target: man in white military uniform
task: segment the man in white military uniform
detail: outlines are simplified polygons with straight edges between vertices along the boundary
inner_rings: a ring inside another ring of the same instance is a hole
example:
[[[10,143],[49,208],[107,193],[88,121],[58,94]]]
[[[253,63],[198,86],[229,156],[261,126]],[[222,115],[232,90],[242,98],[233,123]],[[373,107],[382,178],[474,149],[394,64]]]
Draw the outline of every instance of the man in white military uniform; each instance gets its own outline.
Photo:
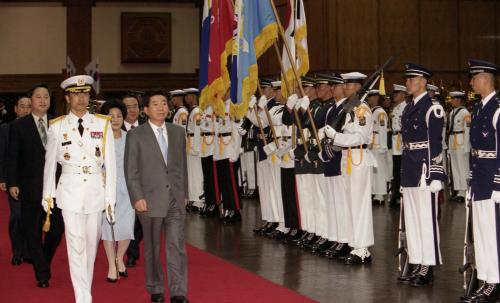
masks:
[[[406,99],[406,94],[407,90],[405,85],[393,84],[393,90],[392,97],[394,105],[391,115],[392,137],[392,154],[393,170],[392,172],[393,176],[391,188],[391,200],[389,204],[389,208],[399,208],[399,201],[401,197],[400,188],[401,165],[401,161],[403,148],[401,132],[401,128],[402,122],[401,118],[404,110],[407,104]]]
[[[185,106],[184,105],[184,96],[187,94],[182,90],[174,90],[169,92],[175,110],[174,111],[173,117],[172,119],[172,123],[175,124],[185,127],[188,119],[189,113]]]
[[[61,88],[65,90],[65,98],[70,108],[69,114],[50,121],[51,127],[49,128],[44,171],[44,180],[42,205],[46,211],[54,205],[53,200],[57,198],[57,206],[61,209],[65,225],[70,272],[77,303],[85,303],[92,302],[91,289],[93,274],[94,263],[101,234],[102,214],[104,210],[109,223],[114,223],[114,208],[116,200],[116,170],[114,141],[109,116],[90,114],[87,110],[93,78],[86,76],[75,76],[62,81]],[[57,162],[62,165],[62,173],[56,188],[56,172]]]
[[[465,92],[457,91],[453,91],[448,94],[452,99],[451,101],[453,108],[449,116],[448,151],[450,156],[452,180],[453,180],[453,189],[456,194],[451,199],[457,202],[465,202],[467,186],[467,178],[469,170],[469,160],[470,150],[469,135],[471,116],[468,110],[462,105],[466,98]]]
[[[367,248],[374,245],[373,223],[371,201],[371,187],[373,166],[376,166],[376,161],[367,146],[371,143],[373,127],[372,112],[366,103],[362,102],[353,112],[346,115],[344,124],[339,132],[328,125],[324,128],[325,135],[332,140],[334,145],[342,147],[342,173],[345,177],[346,193],[346,201],[348,217],[348,232],[349,246],[353,248],[349,255],[345,260],[346,265],[371,263],[371,254]],[[348,98],[359,90],[366,75],[356,72],[341,75],[346,83],[344,94]]]
[[[372,182],[372,186],[373,204],[379,205],[380,204],[384,204],[385,200],[385,195],[387,195],[387,182],[389,179],[389,166],[387,162],[387,150],[388,152],[387,138],[388,116],[384,109],[380,105],[380,99],[379,90],[374,89],[369,91],[367,98],[367,100],[373,114],[373,126],[372,141],[370,148],[377,162],[377,167],[373,169]]]
[[[189,200],[187,208],[188,211],[196,211],[202,208],[204,204],[202,199],[203,195],[203,174],[201,162],[201,112],[198,106],[198,89],[194,88],[184,89],[185,97],[185,102],[190,112],[188,118],[186,128],[186,140],[187,158],[188,180]]]

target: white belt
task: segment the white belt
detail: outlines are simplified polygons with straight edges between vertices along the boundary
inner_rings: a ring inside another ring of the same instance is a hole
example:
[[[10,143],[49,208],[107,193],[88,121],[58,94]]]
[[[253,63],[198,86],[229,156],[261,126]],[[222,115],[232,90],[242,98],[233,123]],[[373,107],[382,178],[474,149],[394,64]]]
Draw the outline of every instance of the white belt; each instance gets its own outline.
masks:
[[[420,142],[412,142],[403,144],[403,149],[412,150],[414,150],[425,149],[429,147],[429,145],[428,141],[424,141]]]
[[[473,157],[487,159],[495,159],[497,156],[497,152],[495,151],[488,151],[484,150],[472,149],[471,152],[471,154]]]
[[[100,167],[92,166],[93,165],[83,166],[63,165],[62,168],[62,173],[65,174],[101,174],[102,171]]]

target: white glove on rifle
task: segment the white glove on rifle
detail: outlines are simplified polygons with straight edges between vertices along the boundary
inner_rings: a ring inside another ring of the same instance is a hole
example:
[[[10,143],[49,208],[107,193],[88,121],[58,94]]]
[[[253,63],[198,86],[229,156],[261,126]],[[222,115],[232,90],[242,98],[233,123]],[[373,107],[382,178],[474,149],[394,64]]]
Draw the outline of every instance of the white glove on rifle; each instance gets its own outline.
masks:
[[[293,110],[297,103],[299,99],[298,98],[297,94],[292,94],[290,97],[289,95],[286,105],[289,110]]]
[[[321,140],[325,138],[325,127],[323,127],[318,130],[318,134],[319,140]]]
[[[258,103],[258,107],[261,109],[264,109],[267,105],[269,101],[266,96],[261,96],[259,99]]]
[[[267,156],[269,156],[274,153],[277,149],[276,143],[272,142],[263,147],[263,149]]]
[[[305,111],[309,108],[310,102],[309,98],[307,97],[309,96],[304,96],[301,100],[301,104],[300,106],[303,111]]]
[[[337,133],[337,131],[329,125],[326,125],[324,128],[324,132],[326,136],[327,137],[331,139],[334,139]]]
[[[106,204],[105,213],[107,221],[111,224],[114,224],[115,222],[114,204],[108,203]]]
[[[442,190],[442,182],[438,180],[434,180],[430,182],[429,188],[432,193],[436,193]]]
[[[249,109],[253,109],[257,102],[257,100],[255,96],[256,95],[252,95],[249,102]]]

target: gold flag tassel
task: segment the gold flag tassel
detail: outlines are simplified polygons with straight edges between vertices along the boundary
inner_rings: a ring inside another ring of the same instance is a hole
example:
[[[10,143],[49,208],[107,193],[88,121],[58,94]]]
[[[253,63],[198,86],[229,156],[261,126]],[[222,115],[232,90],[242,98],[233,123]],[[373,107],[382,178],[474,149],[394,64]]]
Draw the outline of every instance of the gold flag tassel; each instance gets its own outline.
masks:
[[[385,81],[383,72],[382,71],[379,83],[379,94],[383,96],[387,95],[386,94],[385,85]]]
[[[352,171],[352,152],[350,147],[349,146],[347,153],[346,171],[347,175],[350,175]]]
[[[222,156],[223,154],[223,149],[224,149],[223,145],[224,141],[223,143],[223,137],[221,137],[223,136],[219,137],[219,155]]]
[[[396,149],[399,150],[401,149],[401,137],[400,133],[397,134],[396,143]]]
[[[273,153],[272,156],[272,163],[275,164],[276,164],[277,158],[275,153]]]
[[[189,154],[191,149],[191,138],[189,135],[187,138],[186,151],[186,153]]]
[[[42,230],[45,232],[49,232],[50,228],[50,216],[52,212],[51,210],[52,204],[52,198],[47,198],[46,200],[48,205],[47,214],[43,226]]]
[[[451,149],[456,150],[458,146],[457,134],[455,132],[453,135],[453,148]]]
[[[203,154],[207,153],[206,152],[206,145],[205,138],[202,139],[202,144],[201,149]]]

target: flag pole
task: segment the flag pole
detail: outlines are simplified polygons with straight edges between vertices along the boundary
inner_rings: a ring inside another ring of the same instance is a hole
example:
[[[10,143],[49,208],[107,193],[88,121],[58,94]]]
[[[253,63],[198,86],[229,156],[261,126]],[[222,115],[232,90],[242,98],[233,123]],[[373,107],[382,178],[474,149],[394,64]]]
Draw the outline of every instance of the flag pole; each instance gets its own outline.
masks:
[[[280,55],[278,47],[276,42],[273,43],[276,54],[277,55],[281,70],[281,73],[285,83],[286,90],[288,95],[291,93],[290,84],[289,84],[284,71],[284,68],[281,55]],[[308,152],[309,150],[307,141],[305,139],[302,126],[299,118],[297,110],[294,107],[292,110],[294,114],[295,118],[300,134],[301,139],[304,145],[305,151]]]
[[[278,27],[279,33],[283,40],[283,43],[285,47],[291,66],[299,87],[299,90],[302,96],[306,96],[303,88],[302,83],[297,71],[295,64],[293,61],[289,45],[287,43],[283,28],[280,20],[273,0],[269,0],[275,16]],[[316,139],[320,153],[322,150],[316,126],[313,117],[308,107],[306,111],[310,120],[314,135]]]
[[[276,147],[278,147],[278,145],[276,133],[273,125],[271,117],[269,112],[267,106],[265,106],[264,109],[268,122],[270,128],[272,133],[274,144],[275,142]],[[264,96],[260,83],[257,83],[258,88],[260,96]],[[257,113],[256,114],[257,116]]]

